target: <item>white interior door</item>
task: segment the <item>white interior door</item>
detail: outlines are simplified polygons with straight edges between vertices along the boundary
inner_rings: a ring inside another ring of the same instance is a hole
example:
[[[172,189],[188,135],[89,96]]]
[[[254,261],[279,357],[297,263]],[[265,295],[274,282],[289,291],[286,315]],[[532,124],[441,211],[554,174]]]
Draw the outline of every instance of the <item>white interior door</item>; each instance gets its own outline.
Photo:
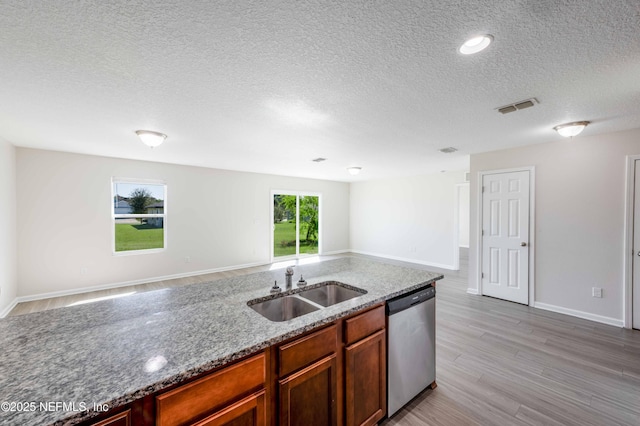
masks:
[[[482,189],[482,293],[481,294],[528,305],[529,293],[529,231],[530,171],[518,171],[505,173],[488,174],[483,176]]]
[[[635,160],[634,202],[633,235],[633,269],[632,300],[632,327],[636,329],[640,329],[640,160]]]

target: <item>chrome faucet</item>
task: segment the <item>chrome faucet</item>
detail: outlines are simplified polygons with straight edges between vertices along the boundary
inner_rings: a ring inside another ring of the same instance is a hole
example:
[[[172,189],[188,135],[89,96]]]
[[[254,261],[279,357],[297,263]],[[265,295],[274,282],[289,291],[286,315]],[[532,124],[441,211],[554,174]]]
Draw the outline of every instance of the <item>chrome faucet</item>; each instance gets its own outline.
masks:
[[[285,275],[285,289],[288,290],[292,289],[292,278],[294,273],[293,268],[293,267],[290,266],[286,268]]]

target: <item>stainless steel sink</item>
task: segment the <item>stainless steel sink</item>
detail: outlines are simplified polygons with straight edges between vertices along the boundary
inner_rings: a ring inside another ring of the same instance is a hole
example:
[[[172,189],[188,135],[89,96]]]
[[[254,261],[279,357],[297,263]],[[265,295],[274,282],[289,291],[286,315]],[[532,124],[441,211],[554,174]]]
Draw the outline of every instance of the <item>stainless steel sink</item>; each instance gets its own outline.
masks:
[[[317,310],[321,308],[312,305],[304,301],[297,297],[290,295],[291,296],[280,297],[253,304],[249,304],[249,307],[271,321],[278,322],[286,321]]]
[[[302,291],[299,296],[325,307],[333,305],[362,295],[367,292],[364,290],[357,290],[339,285],[338,283],[332,282],[328,282],[326,285]]]

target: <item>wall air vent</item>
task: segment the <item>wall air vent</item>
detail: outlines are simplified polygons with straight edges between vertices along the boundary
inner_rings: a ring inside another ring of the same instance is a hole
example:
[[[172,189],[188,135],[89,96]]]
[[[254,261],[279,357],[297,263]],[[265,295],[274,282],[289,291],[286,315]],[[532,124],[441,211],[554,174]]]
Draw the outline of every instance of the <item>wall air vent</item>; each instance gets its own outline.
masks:
[[[505,114],[524,109],[531,107],[540,102],[535,98],[528,99],[511,104],[496,108],[497,111],[503,114]]]
[[[452,153],[457,151],[457,149],[453,147],[448,147],[438,150],[442,153],[446,153],[447,154]]]

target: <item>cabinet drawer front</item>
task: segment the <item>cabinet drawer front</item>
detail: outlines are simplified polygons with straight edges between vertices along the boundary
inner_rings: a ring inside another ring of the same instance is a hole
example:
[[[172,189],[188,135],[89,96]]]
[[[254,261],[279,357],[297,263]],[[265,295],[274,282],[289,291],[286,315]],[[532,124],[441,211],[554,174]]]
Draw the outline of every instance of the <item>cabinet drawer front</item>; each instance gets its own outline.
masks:
[[[301,338],[291,343],[283,345],[279,349],[279,376],[283,377],[295,371],[305,367],[326,356],[336,352],[337,346],[337,329],[335,325],[328,327]]]
[[[265,354],[260,354],[197,380],[162,394],[156,397],[156,426],[170,426],[182,425],[202,417],[239,397],[260,389],[264,386],[266,373]]]
[[[93,423],[92,426],[131,426],[131,411],[130,409],[120,413],[112,416],[96,423]]]
[[[384,306],[380,306],[349,319],[345,320],[345,343],[348,345],[353,343],[385,327],[385,313]]]
[[[241,425],[265,426],[267,421],[266,416],[266,408],[265,391],[264,390],[246,398],[199,422],[191,426],[210,426]]]

